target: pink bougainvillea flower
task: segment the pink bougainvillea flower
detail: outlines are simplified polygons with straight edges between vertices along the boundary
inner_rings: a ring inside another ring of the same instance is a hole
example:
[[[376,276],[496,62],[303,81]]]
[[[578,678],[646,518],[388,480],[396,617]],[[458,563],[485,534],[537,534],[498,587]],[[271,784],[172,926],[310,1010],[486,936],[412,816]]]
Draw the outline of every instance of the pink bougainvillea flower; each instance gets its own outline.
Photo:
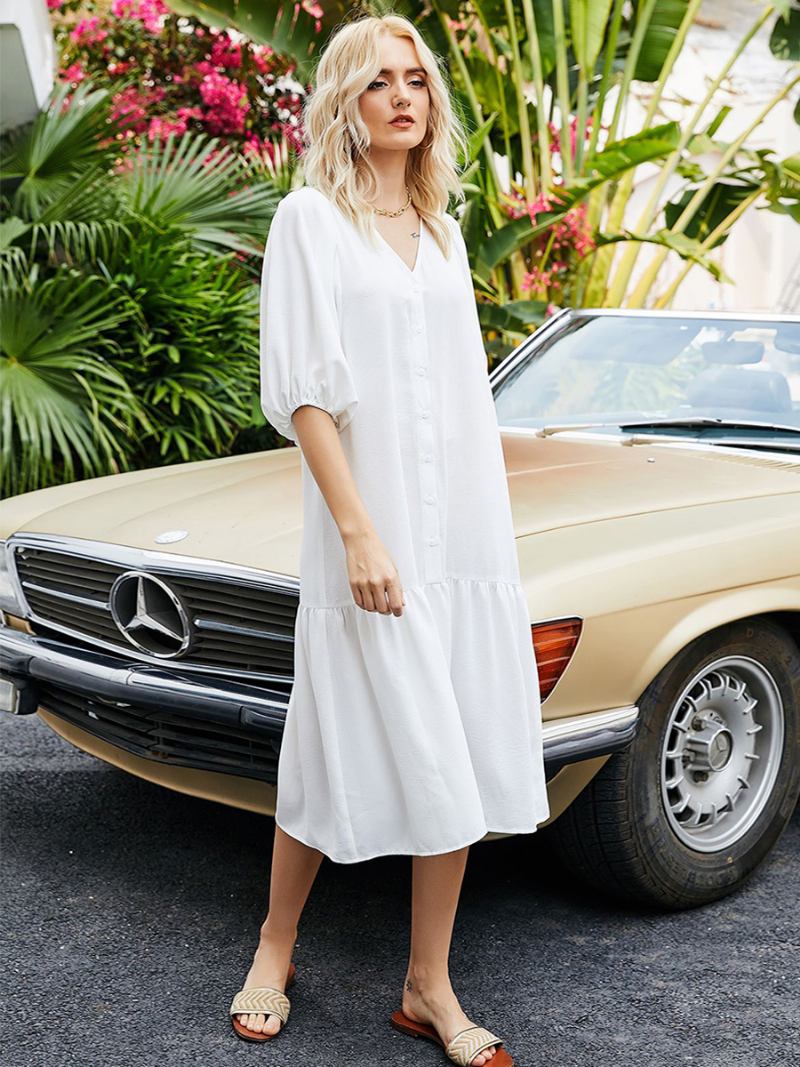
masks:
[[[321,19],[324,15],[324,11],[321,5],[315,0],[302,0],[300,5],[305,12],[316,19]]]
[[[161,32],[166,16],[170,14],[170,9],[160,0],[112,0],[111,12],[115,17],[124,18],[140,21],[148,32],[156,34]]]
[[[104,38],[108,36],[108,31],[103,29],[98,28],[100,21],[99,15],[79,20],[69,35],[72,40],[81,45],[86,46],[101,42]]]
[[[133,66],[133,61],[113,61],[108,64],[107,69],[108,75],[116,76],[124,74]]]
[[[240,45],[233,42],[226,33],[222,32],[217,36],[212,45],[210,56],[210,61],[213,66],[228,69],[240,69],[242,61]]]
[[[200,85],[200,94],[207,108],[203,119],[208,129],[212,134],[233,133],[242,133],[244,129],[244,117],[250,107],[245,86],[217,72],[206,74]]]
[[[60,72],[60,76],[63,81],[75,83],[79,83],[85,79],[86,73],[81,64],[77,62]]]

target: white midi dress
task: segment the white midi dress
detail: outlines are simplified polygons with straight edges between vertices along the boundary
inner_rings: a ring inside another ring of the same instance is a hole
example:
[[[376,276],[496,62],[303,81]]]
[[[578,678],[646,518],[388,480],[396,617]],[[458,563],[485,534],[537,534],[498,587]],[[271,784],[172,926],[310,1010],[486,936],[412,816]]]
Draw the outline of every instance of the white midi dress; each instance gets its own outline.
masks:
[[[540,695],[529,613],[520,576],[503,453],[463,236],[456,219],[445,214],[455,241],[448,261],[423,223],[413,270],[380,234],[374,248],[333,201],[310,185],[285,195],[274,216],[266,243],[261,290],[261,407],[270,425],[297,443],[291,414],[307,403],[330,412],[366,511],[398,570],[406,604],[402,616],[367,611],[356,604],[350,587],[342,538],[306,461],[301,457],[303,505],[299,604],[295,626],[294,678],[279,755],[275,820],[284,831],[341,864],[387,855],[427,855],[448,852],[478,841],[488,832],[530,833],[549,816],[543,758]]]

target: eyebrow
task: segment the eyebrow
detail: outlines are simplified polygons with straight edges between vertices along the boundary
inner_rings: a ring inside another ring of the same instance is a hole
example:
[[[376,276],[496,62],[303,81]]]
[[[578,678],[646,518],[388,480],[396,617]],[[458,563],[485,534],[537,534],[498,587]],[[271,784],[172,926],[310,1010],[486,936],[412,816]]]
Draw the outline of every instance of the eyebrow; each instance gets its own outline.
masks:
[[[425,69],[421,67],[415,67],[406,69],[405,74],[416,73],[426,73]],[[389,74],[393,73],[392,69],[388,68],[381,68],[378,74]]]

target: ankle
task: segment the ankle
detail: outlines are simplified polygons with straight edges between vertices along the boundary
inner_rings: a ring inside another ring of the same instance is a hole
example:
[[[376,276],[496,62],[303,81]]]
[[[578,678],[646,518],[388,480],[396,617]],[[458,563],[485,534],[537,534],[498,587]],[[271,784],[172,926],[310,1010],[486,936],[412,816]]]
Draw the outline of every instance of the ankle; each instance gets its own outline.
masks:
[[[291,924],[287,925],[276,921],[272,919],[268,916],[261,926],[259,934],[261,943],[266,943],[282,945],[294,945],[297,939],[298,929],[296,924]]]
[[[451,987],[450,979],[447,967],[434,967],[427,965],[409,964],[404,985],[404,992],[412,995],[416,993],[420,995],[425,995],[432,992],[448,991]]]

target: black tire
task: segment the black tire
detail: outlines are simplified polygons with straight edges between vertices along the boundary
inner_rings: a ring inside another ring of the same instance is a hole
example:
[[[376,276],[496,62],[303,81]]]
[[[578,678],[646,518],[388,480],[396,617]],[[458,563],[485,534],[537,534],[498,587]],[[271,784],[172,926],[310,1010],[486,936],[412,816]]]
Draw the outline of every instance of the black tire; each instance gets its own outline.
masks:
[[[553,849],[568,871],[596,890],[618,901],[669,910],[692,908],[720,898],[739,888],[756,870],[779,839],[793,813],[800,793],[800,651],[788,632],[768,617],[759,616],[725,625],[693,641],[663,668],[639,699],[640,719],[636,737],[626,749],[614,754],[551,827]],[[681,693],[698,671],[727,655],[747,657],[769,672],[782,701],[784,729],[777,773],[755,821],[725,847],[711,852],[689,848],[672,827],[662,797],[661,752],[670,716]]]

